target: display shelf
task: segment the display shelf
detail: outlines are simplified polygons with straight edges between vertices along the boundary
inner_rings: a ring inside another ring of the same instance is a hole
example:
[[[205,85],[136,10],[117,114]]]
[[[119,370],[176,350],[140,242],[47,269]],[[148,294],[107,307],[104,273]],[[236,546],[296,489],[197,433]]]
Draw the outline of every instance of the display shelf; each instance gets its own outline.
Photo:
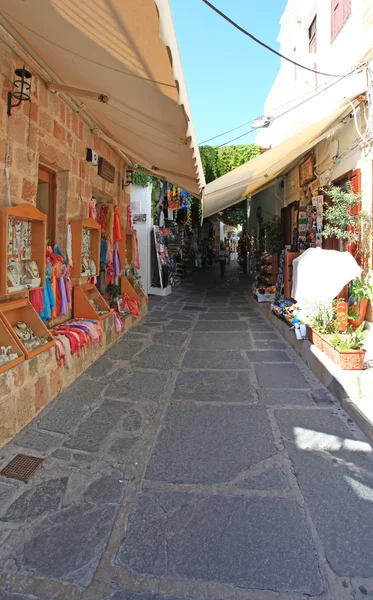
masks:
[[[0,296],[10,295],[33,289],[38,289],[44,287],[46,258],[45,254],[46,240],[46,215],[41,212],[32,204],[27,203],[14,206],[0,207]],[[31,273],[36,264],[39,274],[36,276]]]
[[[71,268],[71,277],[75,279],[83,277],[91,277],[99,274],[100,266],[100,249],[101,225],[93,218],[85,220],[73,220],[70,222],[72,234],[72,245],[73,265]],[[96,273],[82,271],[82,262],[85,254],[89,260],[93,261]]]
[[[1,317],[8,330],[22,350],[26,358],[29,359],[43,352],[53,346],[55,343],[49,331],[28,299],[24,298],[7,302],[0,304],[0,309]],[[31,327],[35,336],[46,338],[48,341],[44,344],[32,350],[27,349],[22,341],[17,335],[14,330],[15,325],[20,321],[25,323]]]
[[[11,334],[6,325],[0,313],[0,346],[6,348],[11,347],[10,352],[12,354],[16,354],[19,356],[17,358],[11,361],[4,363],[0,362],[0,374],[22,362],[25,360],[25,355],[21,347],[16,340],[13,334]]]
[[[73,289],[74,298],[73,311],[74,318],[83,318],[97,320],[103,320],[109,317],[111,314],[110,308],[101,294],[94,284],[88,284],[80,286],[75,286]],[[91,301],[94,301],[98,308],[98,310],[104,310],[108,311],[100,315]]]
[[[129,229],[128,229],[124,231],[126,240],[125,244],[126,248],[125,255],[125,259],[124,264],[133,267],[135,262],[134,257],[134,234],[133,230]]]
[[[132,282],[134,278],[126,276],[121,276],[120,281],[121,279],[121,294],[128,294],[128,295],[131,299],[136,301],[139,302],[146,300],[146,296],[144,292],[140,295],[136,290]]]

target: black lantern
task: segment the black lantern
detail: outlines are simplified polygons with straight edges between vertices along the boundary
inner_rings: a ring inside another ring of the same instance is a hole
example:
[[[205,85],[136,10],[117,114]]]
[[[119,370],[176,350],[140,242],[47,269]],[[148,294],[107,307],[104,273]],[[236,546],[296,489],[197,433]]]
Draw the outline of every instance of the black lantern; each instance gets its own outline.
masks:
[[[127,168],[126,173],[126,177],[124,185],[124,187],[128,187],[132,182],[133,169]]]
[[[33,75],[23,67],[15,70],[15,75],[19,78],[14,80],[13,84],[16,89],[12,92],[8,92],[7,113],[9,117],[11,114],[11,109],[17,107],[24,101],[30,101],[30,96],[29,92],[31,87],[31,85],[29,81]],[[12,104],[12,100],[13,98],[17,100],[16,104]]]

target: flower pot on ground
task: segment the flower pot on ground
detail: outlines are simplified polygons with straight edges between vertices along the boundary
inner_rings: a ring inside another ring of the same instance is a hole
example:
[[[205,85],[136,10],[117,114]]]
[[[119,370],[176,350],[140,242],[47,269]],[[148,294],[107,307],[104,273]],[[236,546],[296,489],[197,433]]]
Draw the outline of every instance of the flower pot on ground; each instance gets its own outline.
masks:
[[[373,286],[364,278],[357,278],[351,282],[350,287],[349,306],[350,304],[349,316],[350,325],[353,329],[357,329],[365,319],[369,300],[373,300]]]
[[[364,340],[368,334],[368,331],[364,331],[364,322],[354,331],[351,326],[348,326],[348,335],[341,335],[337,334],[328,337],[324,336],[324,350],[329,358],[339,366],[342,370],[362,370],[364,366],[365,354],[365,349],[363,349]]]

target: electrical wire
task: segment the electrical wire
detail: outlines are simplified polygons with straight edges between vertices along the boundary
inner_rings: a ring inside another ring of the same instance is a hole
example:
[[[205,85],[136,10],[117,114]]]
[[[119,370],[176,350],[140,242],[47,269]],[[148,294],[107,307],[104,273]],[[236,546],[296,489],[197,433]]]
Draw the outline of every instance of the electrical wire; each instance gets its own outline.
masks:
[[[276,120],[287,114],[292,111],[298,108],[309,101],[340,82],[350,75],[352,73],[348,73],[339,79],[332,82],[329,85],[312,96],[303,101],[302,102],[278,115],[271,120],[271,124]],[[251,128],[250,130],[243,134],[218,146],[221,147],[231,143],[236,140],[241,138],[261,128]],[[356,71],[357,67],[353,70]]]
[[[256,117],[255,117],[250,120],[245,122],[239,126],[237,126],[224,132],[207,139],[200,143],[199,146],[201,146],[209,142],[222,136],[237,130],[253,122]],[[331,82],[329,81],[315,87],[313,90],[309,90],[303,94],[302,94],[295,99],[299,100],[304,97],[313,94],[309,98],[314,97],[315,92],[328,85]],[[271,110],[275,112],[294,102],[294,98],[285,103]],[[351,73],[351,69],[349,69],[342,75],[346,75]]]
[[[202,0],[205,4],[234,27],[254,41],[271,52],[283,59],[301,68],[316,74],[322,75],[330,77],[341,77],[341,74],[332,74],[321,72],[301,64],[285,56],[260,40],[253,35],[230,18],[216,7],[208,0]]]

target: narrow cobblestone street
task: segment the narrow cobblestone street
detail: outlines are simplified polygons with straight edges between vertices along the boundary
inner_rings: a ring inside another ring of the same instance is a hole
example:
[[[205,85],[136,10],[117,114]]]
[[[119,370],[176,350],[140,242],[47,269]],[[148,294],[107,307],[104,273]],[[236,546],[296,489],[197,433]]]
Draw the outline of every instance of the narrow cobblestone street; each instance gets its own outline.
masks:
[[[150,300],[150,312],[144,321],[116,344],[0,452],[1,468],[18,452],[45,457],[42,468],[28,485],[0,477],[0,600],[206,600],[300,600],[317,597],[326,600],[360,600],[373,598],[373,467],[371,446],[327,391],[272,328],[249,298],[249,281],[232,262],[223,280],[217,269],[198,272],[167,298]]]

